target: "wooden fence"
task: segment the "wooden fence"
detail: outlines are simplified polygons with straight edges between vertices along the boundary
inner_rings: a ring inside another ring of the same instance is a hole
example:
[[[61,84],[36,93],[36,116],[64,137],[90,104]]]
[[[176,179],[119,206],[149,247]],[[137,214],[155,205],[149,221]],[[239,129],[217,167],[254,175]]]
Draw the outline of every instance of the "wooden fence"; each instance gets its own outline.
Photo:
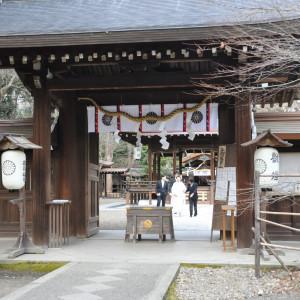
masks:
[[[261,218],[261,214],[268,215],[279,215],[300,216],[300,213],[278,212],[273,212],[261,210],[261,195],[259,183],[259,177],[274,177],[274,175],[259,175],[259,172],[255,172],[255,177],[254,183],[255,189],[255,228],[252,228],[252,230],[255,234],[255,275],[258,279],[260,276],[260,264],[261,246],[266,246],[269,250],[279,262],[288,273],[289,271],[284,263],[273,249],[276,248],[290,250],[300,251],[300,248],[292,247],[285,246],[268,243],[261,234],[261,222],[274,225],[283,228],[298,232],[300,232],[300,229],[270,221],[264,218]],[[300,175],[276,175],[276,177],[300,177]]]

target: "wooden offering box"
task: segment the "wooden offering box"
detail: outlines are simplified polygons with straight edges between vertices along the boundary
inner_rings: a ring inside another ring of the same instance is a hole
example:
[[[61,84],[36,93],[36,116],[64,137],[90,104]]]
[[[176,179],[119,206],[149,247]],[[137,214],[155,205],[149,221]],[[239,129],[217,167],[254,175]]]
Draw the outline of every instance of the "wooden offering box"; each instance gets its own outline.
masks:
[[[172,207],[159,207],[131,206],[127,208],[127,222],[125,238],[126,242],[130,240],[130,234],[133,234],[133,242],[136,243],[136,236],[138,233],[138,240],[141,240],[141,234],[159,234],[159,243],[162,243],[162,240],[165,240],[167,234],[169,234],[172,241],[175,241],[174,232],[173,222],[172,215]]]

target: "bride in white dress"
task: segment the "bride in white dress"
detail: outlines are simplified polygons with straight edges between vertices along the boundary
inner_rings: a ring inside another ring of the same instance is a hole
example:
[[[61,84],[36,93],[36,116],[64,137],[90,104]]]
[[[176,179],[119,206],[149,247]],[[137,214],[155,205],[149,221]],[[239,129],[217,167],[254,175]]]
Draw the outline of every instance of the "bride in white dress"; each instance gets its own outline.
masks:
[[[177,175],[175,179],[176,179],[176,182],[173,184],[171,192],[172,196],[171,200],[171,204],[173,207],[173,212],[180,216],[185,203],[185,198],[186,188],[184,184],[181,180],[180,175]]]

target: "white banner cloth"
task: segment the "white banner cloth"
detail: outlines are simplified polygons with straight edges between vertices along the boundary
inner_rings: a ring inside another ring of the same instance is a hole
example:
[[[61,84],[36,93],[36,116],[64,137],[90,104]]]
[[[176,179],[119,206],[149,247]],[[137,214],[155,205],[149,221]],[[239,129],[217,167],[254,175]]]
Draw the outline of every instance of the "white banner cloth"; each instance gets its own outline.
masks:
[[[87,109],[88,125],[88,131],[89,133],[92,132],[94,133],[95,131],[95,107],[93,106],[88,106]]]
[[[184,113],[179,113],[172,117],[171,119],[167,120],[164,129],[169,132],[181,132],[183,131]],[[168,115],[172,112],[177,109],[183,108],[183,104],[164,104],[164,116],[166,116]]]
[[[152,115],[161,116],[161,105],[159,104],[154,104],[156,105],[149,104],[151,105],[143,105],[142,108],[142,116]],[[142,121],[142,127],[141,131],[144,132],[159,132],[159,127],[160,129],[161,122],[153,120]]]
[[[118,129],[117,126],[117,117],[107,116],[109,115],[104,114],[100,111],[98,109],[98,122],[96,128],[96,132],[113,132]],[[117,110],[117,106],[104,106],[100,108],[102,108],[107,111],[110,112],[116,112]]]
[[[200,132],[207,131],[207,123],[206,108],[206,104],[203,104],[199,109],[193,112],[191,118],[192,124],[191,129],[195,132]],[[198,104],[196,103],[192,104],[187,104],[187,108],[191,108],[196,106]]]
[[[120,131],[123,132],[137,132],[138,129],[139,131],[139,127],[140,123],[138,123],[127,118],[122,116],[120,116]],[[135,117],[139,117],[139,105],[121,105],[120,107],[120,111],[123,112],[128,113],[130,116]]]
[[[208,131],[213,132],[218,132],[219,128],[218,127],[218,103],[210,103],[208,104],[209,108],[210,116],[210,121]]]

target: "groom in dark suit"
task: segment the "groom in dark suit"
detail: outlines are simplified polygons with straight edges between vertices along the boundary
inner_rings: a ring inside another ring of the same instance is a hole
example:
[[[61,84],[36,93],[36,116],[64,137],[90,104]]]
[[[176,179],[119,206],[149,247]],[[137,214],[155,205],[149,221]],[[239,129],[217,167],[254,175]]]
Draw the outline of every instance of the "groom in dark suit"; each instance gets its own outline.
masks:
[[[161,206],[160,205],[160,203],[162,203],[162,207],[165,207],[165,203],[166,197],[168,193],[168,182],[166,181],[166,177],[165,175],[161,175],[161,180],[158,180],[156,184],[156,188],[157,202],[157,207]]]
[[[193,215],[193,207],[194,209],[194,216],[198,216],[197,215],[197,202],[198,198],[197,189],[198,185],[199,184],[195,183],[193,178],[189,178],[189,182],[187,190],[188,193],[189,191],[189,199],[190,213],[190,217],[192,217]]]

